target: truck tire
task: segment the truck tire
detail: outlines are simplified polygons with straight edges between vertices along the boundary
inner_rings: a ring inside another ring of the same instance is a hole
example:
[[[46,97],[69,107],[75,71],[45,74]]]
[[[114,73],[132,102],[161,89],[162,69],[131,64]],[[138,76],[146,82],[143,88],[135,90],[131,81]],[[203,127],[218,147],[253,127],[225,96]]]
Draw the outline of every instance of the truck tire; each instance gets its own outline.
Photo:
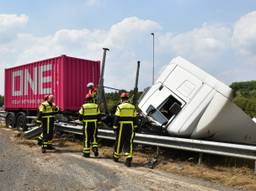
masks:
[[[11,128],[15,128],[15,113],[11,112],[8,112],[6,118],[6,127]]]
[[[21,112],[19,113],[18,113],[16,121],[16,127],[18,131],[25,131],[27,130],[26,121],[26,117],[25,113]]]

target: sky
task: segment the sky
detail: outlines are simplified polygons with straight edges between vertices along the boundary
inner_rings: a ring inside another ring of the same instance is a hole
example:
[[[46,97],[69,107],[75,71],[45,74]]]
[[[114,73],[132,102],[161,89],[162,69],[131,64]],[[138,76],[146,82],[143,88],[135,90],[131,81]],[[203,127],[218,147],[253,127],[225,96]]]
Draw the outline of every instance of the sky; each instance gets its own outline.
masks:
[[[107,55],[105,78],[105,85],[123,89],[132,89],[134,84],[137,60],[141,60],[141,67],[139,85],[140,90],[151,85],[152,81],[152,31],[155,35],[155,69],[156,77],[173,58],[181,56],[193,63],[227,84],[237,81],[256,80],[256,0],[250,0],[161,0],[131,0],[127,1],[109,0],[16,0],[10,1],[0,0],[0,94],[4,95],[4,69],[47,58],[64,54],[71,56],[98,60],[102,60],[102,48],[107,46],[110,50]]]

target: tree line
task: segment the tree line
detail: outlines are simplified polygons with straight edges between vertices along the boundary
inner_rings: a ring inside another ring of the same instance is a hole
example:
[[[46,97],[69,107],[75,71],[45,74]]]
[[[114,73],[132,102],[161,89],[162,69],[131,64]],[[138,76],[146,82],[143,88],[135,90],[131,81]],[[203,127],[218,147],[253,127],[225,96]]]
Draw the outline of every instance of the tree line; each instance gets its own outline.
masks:
[[[256,117],[256,81],[248,81],[244,82],[235,82],[230,85],[234,92],[234,96],[233,101],[246,113],[251,117]]]
[[[4,96],[0,95],[0,106],[1,108],[4,104]]]
[[[246,113],[251,117],[256,117],[256,81],[247,81],[243,82],[235,82],[230,85],[234,92],[234,96],[233,101]],[[106,93],[106,98],[109,111],[113,106],[118,104],[120,100],[119,96],[124,90],[114,92]],[[4,103],[4,96],[0,95],[0,107],[2,107]],[[133,91],[129,91],[130,95],[133,95]],[[141,92],[140,91],[138,97],[143,93]]]

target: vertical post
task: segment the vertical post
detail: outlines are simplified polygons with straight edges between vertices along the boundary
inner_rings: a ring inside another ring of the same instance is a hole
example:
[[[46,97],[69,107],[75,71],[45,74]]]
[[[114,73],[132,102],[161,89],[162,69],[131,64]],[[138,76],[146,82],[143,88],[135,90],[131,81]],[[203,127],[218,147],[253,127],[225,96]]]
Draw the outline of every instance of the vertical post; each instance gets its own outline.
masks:
[[[256,160],[253,162],[255,162],[254,165],[254,174],[256,174]]]
[[[139,75],[140,65],[140,61],[137,61],[137,69],[136,74],[135,85],[134,90],[133,103],[135,106],[136,107],[137,107],[137,103],[138,99],[137,96],[138,98],[138,83]]]
[[[156,154],[157,156],[156,157],[158,158],[160,154],[160,147],[158,145],[156,149]]]
[[[99,83],[98,94],[99,100],[98,98],[100,106],[103,102],[103,111],[107,114],[108,112],[106,100],[104,89],[104,76],[105,68],[106,54],[108,50],[109,52],[109,49],[107,48],[103,48],[103,54],[101,70],[100,78]]]
[[[198,164],[199,165],[201,165],[203,157],[203,153],[199,153]]]
[[[154,48],[155,44],[155,37],[154,33],[151,33],[153,42],[153,46],[152,49],[153,47],[152,52],[152,60],[153,58],[152,62],[153,60],[152,73],[152,86],[154,83],[154,58],[155,54],[154,56],[155,52],[155,49],[154,51],[155,47]]]

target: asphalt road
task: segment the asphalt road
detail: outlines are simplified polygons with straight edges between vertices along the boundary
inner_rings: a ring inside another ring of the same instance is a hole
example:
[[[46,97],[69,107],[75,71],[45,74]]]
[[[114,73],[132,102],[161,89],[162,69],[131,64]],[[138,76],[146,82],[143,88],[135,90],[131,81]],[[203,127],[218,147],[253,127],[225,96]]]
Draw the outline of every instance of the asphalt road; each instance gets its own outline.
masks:
[[[87,159],[82,157],[80,150],[73,148],[66,147],[56,148],[56,151],[42,154],[39,147],[32,141],[21,141],[14,130],[4,128],[0,128],[0,191],[25,191],[36,190],[50,191],[69,190],[75,191],[82,190],[130,190],[155,190],[204,191],[223,190],[227,191],[232,189],[201,180],[187,177],[179,176],[157,170],[153,170],[140,166],[128,168],[121,163],[116,163],[110,159],[102,158],[91,158]]]

